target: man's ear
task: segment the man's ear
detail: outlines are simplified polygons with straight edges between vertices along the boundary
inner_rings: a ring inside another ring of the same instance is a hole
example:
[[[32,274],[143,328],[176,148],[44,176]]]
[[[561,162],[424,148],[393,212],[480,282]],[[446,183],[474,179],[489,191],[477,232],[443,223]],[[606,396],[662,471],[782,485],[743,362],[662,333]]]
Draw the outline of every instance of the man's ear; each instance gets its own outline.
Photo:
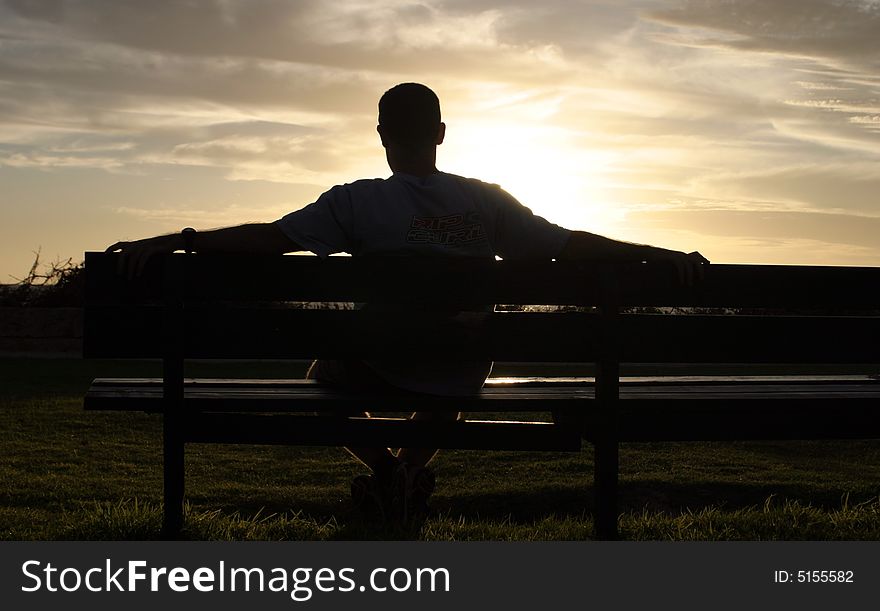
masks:
[[[384,133],[382,125],[377,125],[376,129],[380,136],[381,143],[383,147],[387,148],[387,144]]]
[[[445,137],[446,127],[445,123],[441,122],[438,128],[437,138],[435,144],[439,145],[443,143]]]

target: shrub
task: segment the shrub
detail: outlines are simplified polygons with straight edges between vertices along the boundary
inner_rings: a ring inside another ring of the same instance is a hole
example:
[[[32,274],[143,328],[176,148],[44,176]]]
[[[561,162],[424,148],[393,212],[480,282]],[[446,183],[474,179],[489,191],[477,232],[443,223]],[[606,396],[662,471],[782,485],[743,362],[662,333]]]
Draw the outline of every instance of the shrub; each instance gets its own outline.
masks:
[[[65,261],[58,260],[41,266],[40,259],[40,250],[35,253],[35,259],[27,275],[14,284],[0,286],[0,306],[9,307],[32,306],[82,306],[84,298],[84,266],[82,262],[76,263],[70,258]]]

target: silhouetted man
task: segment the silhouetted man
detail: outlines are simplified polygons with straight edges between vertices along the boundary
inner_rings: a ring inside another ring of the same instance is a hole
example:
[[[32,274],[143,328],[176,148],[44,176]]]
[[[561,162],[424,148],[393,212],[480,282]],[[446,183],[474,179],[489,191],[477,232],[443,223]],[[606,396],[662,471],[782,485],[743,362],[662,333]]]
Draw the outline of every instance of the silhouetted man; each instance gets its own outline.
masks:
[[[444,141],[446,126],[441,120],[439,101],[435,93],[423,85],[405,82],[387,91],[379,101],[378,131],[393,176],[386,179],[370,179],[333,187],[313,203],[274,222],[250,224],[202,232],[161,236],[133,242],[118,242],[107,251],[121,250],[128,272],[137,274],[151,255],[185,249],[187,239],[196,252],[283,253],[308,250],[322,257],[345,251],[354,256],[379,255],[456,256],[514,259],[572,259],[598,262],[665,261],[675,265],[683,281],[690,283],[706,260],[696,252],[690,254],[612,240],[591,233],[566,230],[534,214],[498,186],[437,171],[436,147]],[[322,382],[360,389],[399,389],[410,392],[456,396],[477,393],[491,370],[490,362],[401,361],[315,361],[307,375]],[[349,448],[350,452],[370,468],[373,475],[356,478],[351,488],[355,503],[423,509],[434,486],[433,474],[425,467],[437,451],[433,449],[401,449],[396,455],[386,448]],[[458,418],[457,414],[414,412],[415,419]]]

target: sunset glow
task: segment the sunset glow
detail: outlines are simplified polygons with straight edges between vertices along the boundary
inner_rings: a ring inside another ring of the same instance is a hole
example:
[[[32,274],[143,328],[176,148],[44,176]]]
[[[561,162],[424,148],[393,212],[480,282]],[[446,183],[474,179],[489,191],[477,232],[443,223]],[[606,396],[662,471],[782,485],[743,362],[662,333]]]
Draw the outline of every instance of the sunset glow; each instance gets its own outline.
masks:
[[[438,91],[449,131],[437,155],[439,169],[498,183],[543,217],[564,226],[681,250],[699,250],[715,262],[880,265],[880,3],[876,0],[683,0],[502,2],[489,0],[339,2],[264,0],[200,0],[188,3],[105,0],[38,3],[0,0],[0,284],[25,273],[39,247],[46,259],[74,257],[117,241],[175,231],[187,225],[203,228],[274,219],[306,205],[334,184],[389,174],[375,128],[377,99],[398,81],[421,81]]]

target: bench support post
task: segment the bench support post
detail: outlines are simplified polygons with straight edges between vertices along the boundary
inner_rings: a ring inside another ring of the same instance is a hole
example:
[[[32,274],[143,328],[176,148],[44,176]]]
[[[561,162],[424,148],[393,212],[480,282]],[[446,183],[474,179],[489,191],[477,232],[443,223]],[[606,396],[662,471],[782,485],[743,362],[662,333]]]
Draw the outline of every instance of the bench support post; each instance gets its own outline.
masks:
[[[164,290],[165,304],[163,327],[166,352],[163,361],[163,490],[164,501],[163,522],[163,538],[168,539],[177,539],[183,524],[184,476],[184,369],[184,276],[182,267],[176,264],[175,256],[168,256],[165,262]]]
[[[596,378],[597,426],[594,444],[594,495],[595,511],[594,534],[597,539],[614,540],[618,538],[617,522],[618,518],[617,502],[619,461],[617,415],[617,401],[619,393],[619,364],[615,361],[598,362],[598,369]]]
[[[164,365],[164,373],[165,411],[163,417],[163,490],[164,494],[163,535],[164,539],[174,539],[178,537],[183,524],[184,472],[184,444],[182,411],[183,403],[183,362],[175,359],[166,359]]]
[[[616,275],[607,271],[600,277],[601,299],[600,312],[602,321],[601,356],[597,364],[595,391],[597,416],[594,443],[594,535],[598,540],[618,540],[618,507],[619,447],[618,413],[620,378],[620,368],[617,336],[619,317],[619,283]]]
[[[183,524],[183,491],[184,487],[183,462],[183,420],[181,410],[183,406],[183,363],[179,361],[173,365],[166,360],[164,369],[165,387],[165,413],[162,419],[162,449],[163,469],[162,473],[165,509],[163,513],[162,534],[165,539],[177,539]]]
[[[166,418],[164,429],[164,471],[163,475],[164,487],[163,539],[176,539],[182,527],[183,521],[184,471],[184,445],[177,427],[169,423]]]

